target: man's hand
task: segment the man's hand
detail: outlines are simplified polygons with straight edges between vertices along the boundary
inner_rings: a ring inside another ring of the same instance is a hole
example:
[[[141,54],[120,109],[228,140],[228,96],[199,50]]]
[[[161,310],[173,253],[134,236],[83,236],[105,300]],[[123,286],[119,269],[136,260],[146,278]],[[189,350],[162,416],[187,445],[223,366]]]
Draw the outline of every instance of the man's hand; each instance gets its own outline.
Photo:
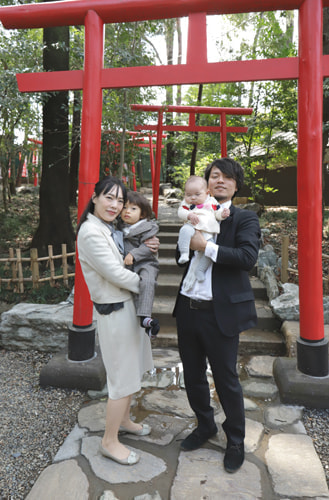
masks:
[[[207,244],[207,241],[199,230],[196,230],[195,233],[191,239],[190,245],[190,249],[204,252]]]
[[[157,236],[153,236],[153,237],[148,239],[144,241],[144,243],[153,253],[157,253],[159,249],[160,243],[159,238],[158,240]]]
[[[124,264],[128,266],[133,265],[133,261],[134,261],[133,257],[131,253],[128,253],[125,258],[124,260]]]

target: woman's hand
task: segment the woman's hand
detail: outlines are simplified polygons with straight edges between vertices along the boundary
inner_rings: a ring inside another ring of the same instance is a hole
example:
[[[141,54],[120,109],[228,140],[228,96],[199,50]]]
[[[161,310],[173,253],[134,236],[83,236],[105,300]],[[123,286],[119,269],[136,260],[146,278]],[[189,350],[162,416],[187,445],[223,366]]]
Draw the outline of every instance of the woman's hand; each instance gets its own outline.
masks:
[[[199,230],[196,230],[195,233],[191,239],[190,245],[190,249],[204,252],[207,244],[207,241]]]
[[[156,235],[144,241],[144,243],[153,253],[157,253],[160,245],[160,242]]]

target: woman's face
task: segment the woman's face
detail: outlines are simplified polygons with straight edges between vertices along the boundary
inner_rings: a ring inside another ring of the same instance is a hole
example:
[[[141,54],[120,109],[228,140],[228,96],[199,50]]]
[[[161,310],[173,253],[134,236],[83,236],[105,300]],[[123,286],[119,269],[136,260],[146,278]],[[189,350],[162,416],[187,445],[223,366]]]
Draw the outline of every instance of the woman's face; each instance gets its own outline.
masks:
[[[115,185],[106,194],[102,193],[97,197],[94,192],[93,198],[94,208],[94,215],[103,221],[107,223],[112,223],[121,212],[124,204],[123,194],[121,188]]]

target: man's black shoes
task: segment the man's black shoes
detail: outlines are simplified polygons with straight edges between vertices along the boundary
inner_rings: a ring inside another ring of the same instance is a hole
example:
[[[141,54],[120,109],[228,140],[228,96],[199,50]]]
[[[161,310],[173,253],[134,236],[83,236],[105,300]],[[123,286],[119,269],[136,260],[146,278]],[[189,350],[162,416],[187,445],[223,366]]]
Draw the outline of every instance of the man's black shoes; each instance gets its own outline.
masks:
[[[208,441],[211,437],[215,436],[218,430],[217,428],[213,428],[215,429],[210,433],[206,435],[200,435],[197,431],[197,429],[196,429],[182,441],[180,446],[183,451],[191,451],[195,450],[199,448]]]
[[[244,461],[244,443],[239,444],[227,444],[226,450],[224,458],[224,469],[229,473],[233,473],[239,470],[242,465]],[[198,449],[217,433],[217,427],[212,432],[206,435],[202,434],[203,435],[199,434],[197,429],[196,429],[182,441],[180,446],[183,451],[192,451]]]
[[[227,473],[234,473],[240,468],[244,461],[244,444],[242,443],[240,444],[228,444],[226,450],[224,458],[224,467]]]

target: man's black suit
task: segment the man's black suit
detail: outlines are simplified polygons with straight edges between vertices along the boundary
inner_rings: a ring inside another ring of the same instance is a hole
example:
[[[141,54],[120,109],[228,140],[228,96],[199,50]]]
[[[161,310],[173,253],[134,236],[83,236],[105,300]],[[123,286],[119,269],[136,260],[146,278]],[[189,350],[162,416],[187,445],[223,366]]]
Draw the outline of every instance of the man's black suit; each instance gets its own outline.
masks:
[[[245,433],[245,422],[242,390],[236,369],[239,333],[256,325],[257,319],[253,293],[248,274],[257,262],[260,240],[260,231],[258,218],[255,213],[230,206],[230,217],[220,223],[220,232],[216,242],[219,246],[217,262],[213,263],[212,276],[212,287],[213,301],[207,305],[208,309],[194,309],[189,298],[178,294],[174,311],[176,318],[180,354],[183,364],[185,385],[189,402],[198,419],[198,432],[200,436],[210,436],[216,432],[213,410],[210,404],[210,394],[206,374],[207,358],[211,367],[217,393],[226,416],[223,428],[230,444],[242,444]]]

